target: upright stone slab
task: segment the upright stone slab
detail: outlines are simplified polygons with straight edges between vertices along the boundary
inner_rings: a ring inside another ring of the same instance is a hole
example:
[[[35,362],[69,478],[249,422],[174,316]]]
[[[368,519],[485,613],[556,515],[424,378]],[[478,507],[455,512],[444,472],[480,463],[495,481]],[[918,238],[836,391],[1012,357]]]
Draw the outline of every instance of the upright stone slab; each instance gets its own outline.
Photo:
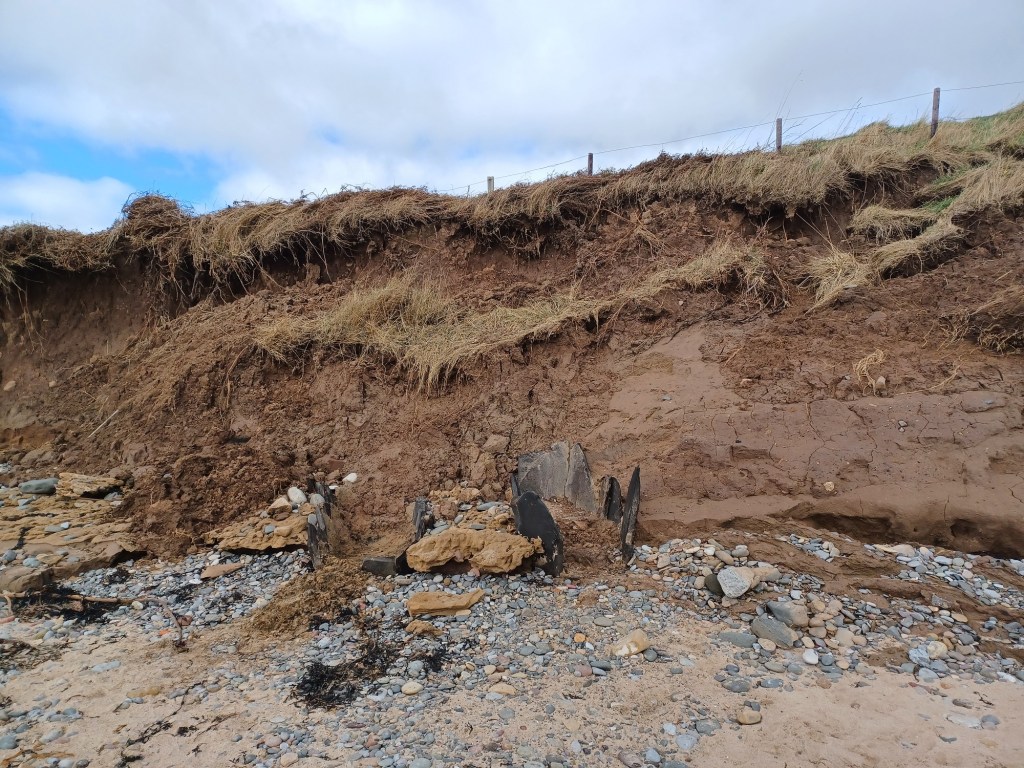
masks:
[[[604,519],[617,523],[621,522],[622,512],[622,501],[621,488],[619,483],[615,477],[606,477],[603,482],[602,495],[602,515]]]
[[[542,544],[545,560],[543,568],[549,575],[558,576],[564,568],[564,541],[560,530],[549,510],[539,495],[532,491],[526,491],[513,501],[512,507],[517,531],[528,539],[539,538]]]
[[[519,497],[522,492],[519,485],[518,477],[518,473],[514,471],[511,473],[510,478],[511,495],[513,500]]]
[[[585,452],[581,445],[577,443],[572,446],[569,453],[567,476],[564,488],[564,497],[574,505],[595,515],[598,510],[594,491],[592,475]]]
[[[624,562],[628,562],[632,558],[634,551],[634,541],[640,498],[640,468],[636,467],[632,474],[628,488],[620,526],[620,547]]]
[[[429,522],[428,499],[421,497],[416,499],[413,505],[412,519],[414,530],[414,542],[420,540],[425,534]]]
[[[519,488],[522,494],[531,491],[541,498],[560,498],[564,496],[568,478],[570,449],[566,442],[557,442],[548,450],[520,455],[518,460],[517,471]]]
[[[332,490],[326,485],[320,482],[310,483],[310,497],[316,498],[319,503],[313,504],[314,511],[307,516],[307,527],[308,549],[314,569],[319,569],[331,551],[330,537],[331,527],[331,517],[334,506],[335,496]]]

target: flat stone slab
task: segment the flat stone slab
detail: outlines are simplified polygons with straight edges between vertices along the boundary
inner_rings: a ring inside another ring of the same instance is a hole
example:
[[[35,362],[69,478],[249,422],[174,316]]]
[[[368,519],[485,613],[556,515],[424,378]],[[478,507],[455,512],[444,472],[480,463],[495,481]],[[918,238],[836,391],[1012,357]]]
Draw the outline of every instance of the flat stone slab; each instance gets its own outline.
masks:
[[[548,450],[524,454],[519,457],[517,473],[518,477],[518,486],[521,494],[531,491],[541,498],[564,498],[569,469],[570,446],[565,442],[557,442]]]
[[[604,480],[603,487],[602,516],[608,520],[617,523],[621,522],[622,512],[622,496],[620,484],[615,477],[609,477]]]

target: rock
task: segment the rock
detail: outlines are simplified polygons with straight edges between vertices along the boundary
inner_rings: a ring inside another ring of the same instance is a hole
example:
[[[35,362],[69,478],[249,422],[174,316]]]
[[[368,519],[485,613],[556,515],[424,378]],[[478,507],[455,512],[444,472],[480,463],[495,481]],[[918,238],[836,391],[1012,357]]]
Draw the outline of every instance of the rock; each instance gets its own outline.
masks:
[[[426,532],[430,517],[428,509],[428,499],[420,497],[413,502],[411,511],[414,534],[414,542],[422,539]]]
[[[465,570],[476,568],[482,573],[509,573],[519,568],[525,560],[542,551],[540,542],[502,530],[477,530],[461,527],[453,527],[423,538],[411,545],[405,552],[405,557],[410,568],[424,573],[453,564],[465,564]]]
[[[896,545],[876,545],[876,548],[882,551],[899,556],[910,558],[914,558],[918,556],[918,552],[916,548],[908,544],[898,544]]]
[[[238,521],[206,535],[205,540],[208,544],[215,544],[220,550],[246,553],[271,551],[308,546],[307,518],[303,515],[293,515],[287,519],[273,524],[273,529],[269,534],[264,532],[268,527],[263,518]]]
[[[484,593],[482,589],[476,589],[462,594],[452,594],[441,592],[419,592],[410,596],[407,601],[407,609],[410,616],[427,615],[451,615],[470,608],[483,597]]]
[[[757,574],[753,568],[745,567],[734,567],[730,566],[722,569],[717,575],[717,580],[725,597],[738,598],[754,587],[758,582]]]
[[[581,445],[575,443],[569,451],[567,477],[564,489],[564,496],[566,500],[578,507],[593,514],[598,512],[594,491],[592,475],[586,455]]]
[[[638,515],[641,491],[640,468],[636,467],[632,474],[626,495],[620,527],[620,548],[624,562],[628,562],[633,557],[633,544]]]
[[[752,648],[757,640],[756,636],[747,632],[727,631],[719,632],[719,638],[739,647],[748,648]]]
[[[292,503],[286,496],[278,496],[271,504],[268,511],[270,511],[272,515],[276,512],[286,512],[285,517],[287,517],[292,512]]]
[[[553,576],[560,575],[564,567],[564,543],[561,531],[543,500],[534,492],[526,491],[511,502],[517,531],[523,536],[534,542],[539,541],[545,560],[543,567],[546,573]]]
[[[982,729],[982,723],[980,719],[957,712],[954,712],[946,715],[948,721],[961,726],[973,729]]]
[[[947,658],[949,648],[942,641],[932,641],[926,644],[927,657],[932,660]]]
[[[626,657],[641,653],[650,648],[650,641],[646,633],[640,629],[634,629],[627,636],[617,643],[612,646],[610,650],[611,654],[617,657]]]
[[[662,757],[660,753],[653,748],[648,748],[644,755],[644,759],[647,763],[657,765],[661,763]]]
[[[409,681],[402,685],[401,689],[402,693],[408,696],[416,695],[422,691],[424,686],[417,681]]]
[[[46,478],[44,479],[31,480],[23,482],[19,485],[19,492],[27,494],[46,495],[50,495],[55,493],[59,480],[58,478]]]
[[[620,485],[616,478],[612,477],[606,477],[602,485],[602,516],[607,520],[617,523],[621,522],[622,510],[622,498]]]
[[[58,495],[68,497],[101,498],[109,493],[121,488],[122,483],[115,478],[110,477],[94,476],[66,472],[59,474],[59,480],[55,490]]]
[[[355,484],[358,480],[358,474],[354,472],[350,472],[342,478],[342,482],[346,484]]]
[[[762,719],[761,713],[749,707],[745,707],[736,714],[736,722],[742,725],[752,725],[760,723]]]
[[[514,687],[504,682],[499,682],[489,687],[487,692],[498,694],[504,696],[512,696],[516,694],[516,691]]]
[[[802,655],[802,658],[805,664],[813,666],[819,664],[819,654],[813,649],[805,649]]]
[[[809,626],[810,620],[806,606],[800,603],[792,602],[772,601],[765,604],[768,611],[777,619],[789,626],[805,627]]]
[[[410,634],[417,636],[435,636],[443,634],[443,630],[438,628],[426,621],[420,620],[412,620],[405,627],[405,631]]]
[[[372,556],[364,559],[361,565],[362,570],[375,575],[383,577],[392,576],[398,573],[396,558],[385,556]]]
[[[541,498],[560,498],[564,496],[569,473],[570,446],[565,442],[556,442],[549,450],[525,454],[518,458],[516,475],[520,493],[532,492]]]
[[[724,592],[716,574],[712,573],[705,577],[705,588],[711,593],[720,597],[724,597]]]
[[[297,487],[293,486],[288,488],[286,495],[288,500],[294,505],[300,505],[306,503],[308,499],[305,493]]]
[[[16,593],[42,590],[52,585],[54,580],[52,569],[43,569],[27,567],[22,565],[9,566],[0,572],[0,592],[7,592]]]
[[[641,768],[644,761],[637,755],[625,752],[621,752],[617,756],[618,761],[627,768]]]
[[[778,646],[785,648],[792,647],[799,639],[799,635],[793,630],[781,622],[766,615],[762,615],[755,618],[751,623],[751,631],[760,638],[769,639]]]
[[[298,762],[299,758],[297,754],[293,752],[285,752],[280,758],[278,764],[283,767],[291,766]]]
[[[238,562],[234,563],[221,563],[208,566],[201,571],[200,576],[200,580],[206,580],[218,578],[222,576],[230,574],[244,567],[243,563]]]
[[[846,627],[840,627],[836,632],[834,637],[835,643],[841,647],[851,647],[856,642],[854,633]]]

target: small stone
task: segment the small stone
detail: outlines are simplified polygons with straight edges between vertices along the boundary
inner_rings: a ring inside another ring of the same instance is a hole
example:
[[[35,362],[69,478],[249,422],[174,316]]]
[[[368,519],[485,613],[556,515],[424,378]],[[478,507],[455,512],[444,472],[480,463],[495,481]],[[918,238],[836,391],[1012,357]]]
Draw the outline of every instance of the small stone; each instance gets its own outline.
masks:
[[[287,752],[280,757],[279,762],[279,766],[289,766],[293,765],[298,762],[299,758],[297,754],[293,752]]]
[[[401,688],[402,693],[408,696],[416,695],[423,690],[423,684],[416,681],[407,681]]]
[[[799,635],[792,629],[780,621],[764,614],[755,618],[751,623],[751,631],[760,638],[770,640],[781,647],[792,647],[799,639]]]
[[[506,683],[500,682],[491,686],[488,690],[489,693],[493,693],[505,696],[511,696],[516,694],[516,688]]]
[[[658,751],[653,748],[650,748],[645,751],[644,758],[647,763],[656,765],[660,763],[662,759],[661,755]]]
[[[819,657],[816,651],[812,649],[807,649],[802,653],[802,658],[805,664],[813,666],[813,665],[817,665],[819,661]]]
[[[761,722],[762,716],[760,712],[748,707],[743,707],[736,716],[736,722],[742,725],[753,725]]]

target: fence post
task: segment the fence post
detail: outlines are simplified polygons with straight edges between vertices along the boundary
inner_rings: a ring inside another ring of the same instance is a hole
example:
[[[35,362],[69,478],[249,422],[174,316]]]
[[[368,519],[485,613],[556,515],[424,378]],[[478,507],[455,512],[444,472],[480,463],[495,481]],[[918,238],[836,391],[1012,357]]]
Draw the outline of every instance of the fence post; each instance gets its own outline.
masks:
[[[493,193],[494,189],[494,176],[487,176],[487,193],[489,194]]]
[[[781,117],[776,119],[775,131],[776,145],[776,152],[781,152],[782,146],[782,125],[783,121]]]
[[[588,153],[587,162],[587,175],[593,175],[593,153]]]
[[[939,119],[940,88],[936,87],[933,92],[930,136],[934,137],[937,131]]]

